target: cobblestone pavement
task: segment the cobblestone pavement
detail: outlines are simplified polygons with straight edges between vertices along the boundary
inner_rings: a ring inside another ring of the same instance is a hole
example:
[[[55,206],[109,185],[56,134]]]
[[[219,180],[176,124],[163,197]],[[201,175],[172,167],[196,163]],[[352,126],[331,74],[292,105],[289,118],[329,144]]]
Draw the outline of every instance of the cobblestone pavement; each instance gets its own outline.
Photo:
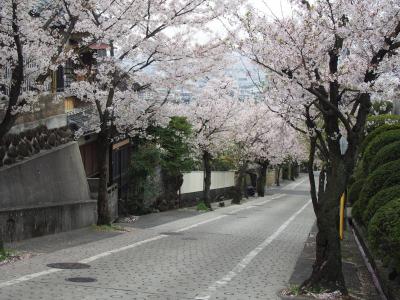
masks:
[[[306,177],[302,177],[272,195],[250,201],[238,206],[225,207],[208,213],[196,215],[149,228],[135,228],[129,232],[89,243],[36,256],[31,259],[0,267],[0,299],[88,299],[239,299],[279,299],[277,294],[287,283],[313,223],[314,218],[309,198]],[[57,262],[77,262],[89,264],[89,268],[70,270],[48,268],[47,264]],[[70,282],[70,277],[82,281],[90,278],[93,282]]]

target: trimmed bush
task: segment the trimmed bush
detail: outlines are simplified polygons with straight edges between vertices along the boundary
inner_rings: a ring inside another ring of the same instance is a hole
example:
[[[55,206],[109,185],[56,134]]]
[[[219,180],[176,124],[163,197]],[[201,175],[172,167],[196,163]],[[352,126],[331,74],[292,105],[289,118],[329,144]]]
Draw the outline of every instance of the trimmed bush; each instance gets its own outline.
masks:
[[[367,119],[366,126],[366,130],[368,134],[377,128],[383,125],[390,125],[399,124],[400,122],[400,115],[384,114],[383,115],[379,115],[369,116]]]
[[[368,226],[368,238],[374,252],[385,261],[389,262],[400,273],[400,197],[391,201],[379,209],[375,214]]]
[[[360,159],[358,160],[353,172],[353,177],[357,180],[359,180],[365,177],[364,176],[362,165],[362,160]]]
[[[368,224],[371,220],[377,211],[379,209],[388,203],[395,199],[400,197],[400,185],[396,185],[391,187],[384,189],[380,191],[372,197],[369,201],[366,209],[363,214],[363,219],[365,224]]]
[[[390,114],[390,113],[393,109],[393,102],[391,101],[379,100],[377,101],[373,101],[372,104],[371,111],[371,115],[385,115]]]
[[[380,149],[385,146],[397,141],[400,141],[400,130],[393,130],[386,132],[382,133],[374,138],[369,144],[366,149],[363,156],[363,169],[365,175],[368,175],[368,166],[369,164]]]
[[[368,172],[370,173],[378,167],[388,162],[400,159],[400,141],[398,141],[387,145],[380,149],[373,159],[370,163],[368,168]]]
[[[358,223],[364,223],[362,222],[363,218],[363,213],[364,211],[361,204],[361,201],[356,201],[352,206],[351,214],[354,219],[357,220]]]
[[[388,178],[387,179],[384,183],[380,189],[382,190],[385,189],[392,187],[396,185],[400,185],[400,173],[397,173],[393,174]]]
[[[351,186],[349,190],[348,197],[348,201],[352,204],[353,204],[358,200],[361,189],[362,189],[365,182],[365,180],[364,178],[354,182]]]
[[[362,143],[359,150],[360,154],[364,155],[363,154],[365,150],[368,146],[371,141],[376,137],[384,132],[385,132],[393,130],[400,129],[400,124],[390,125],[386,124],[379,127],[374,130],[367,135],[362,142]]]
[[[368,205],[369,200],[378,192],[382,189],[386,182],[386,181],[391,180],[391,177],[397,177],[396,175],[400,170],[400,160],[396,160],[385,164],[381,166],[371,173],[367,178],[360,193],[359,197],[352,209],[352,214],[355,219],[361,223],[363,223],[362,217],[365,210]]]

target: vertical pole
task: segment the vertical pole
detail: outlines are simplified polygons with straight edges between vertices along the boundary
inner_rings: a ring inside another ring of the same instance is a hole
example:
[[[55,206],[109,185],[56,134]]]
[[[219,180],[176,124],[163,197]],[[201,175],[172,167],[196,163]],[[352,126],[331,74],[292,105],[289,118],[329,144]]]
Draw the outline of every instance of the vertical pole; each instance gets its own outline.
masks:
[[[345,199],[346,201],[345,193],[343,193],[340,199],[340,224],[339,231],[340,239],[343,240],[344,227],[345,213]]]

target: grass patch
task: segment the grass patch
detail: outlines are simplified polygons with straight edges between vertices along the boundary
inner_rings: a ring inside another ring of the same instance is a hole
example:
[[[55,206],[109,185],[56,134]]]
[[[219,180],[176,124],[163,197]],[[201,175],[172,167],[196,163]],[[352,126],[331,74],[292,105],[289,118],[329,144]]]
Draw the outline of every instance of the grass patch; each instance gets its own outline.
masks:
[[[122,231],[124,232],[127,231],[125,228],[114,224],[109,224],[111,225],[92,225],[92,228],[97,231],[105,232]]]
[[[13,256],[13,253],[10,251],[6,249],[2,250],[0,252],[0,262],[4,261],[8,259]]]
[[[349,296],[342,296],[342,294],[338,291],[330,293],[325,290],[321,288],[303,289],[301,289],[299,285],[292,285],[287,288],[281,291],[282,296],[292,297],[295,299],[311,299],[332,300],[337,299],[337,300],[341,299],[342,300],[347,300],[354,299]]]
[[[197,210],[200,211],[209,211],[209,209],[203,201],[202,201],[198,203],[196,207]]]
[[[297,296],[302,295],[302,292],[299,285],[290,285],[292,286],[288,286],[290,287],[284,290],[284,295],[293,296]]]

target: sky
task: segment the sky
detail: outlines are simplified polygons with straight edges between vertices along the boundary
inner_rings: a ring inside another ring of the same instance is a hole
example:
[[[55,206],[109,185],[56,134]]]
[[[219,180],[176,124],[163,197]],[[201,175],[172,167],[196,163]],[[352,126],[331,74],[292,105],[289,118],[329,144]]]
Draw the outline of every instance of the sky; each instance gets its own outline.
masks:
[[[248,3],[258,10],[260,14],[271,16],[275,16],[279,18],[285,16],[290,15],[291,11],[291,7],[288,0],[244,0],[243,3]],[[222,25],[221,20],[216,20],[212,22],[208,26],[217,36],[222,36],[226,35],[226,30],[224,26],[230,26],[224,21],[225,25]],[[206,43],[210,38],[209,33],[199,32],[196,36],[196,41],[201,44]]]
[[[267,14],[270,15],[272,11],[272,13],[279,17],[290,14],[291,9],[288,0],[249,0],[249,4],[250,3],[256,8],[261,10]]]

